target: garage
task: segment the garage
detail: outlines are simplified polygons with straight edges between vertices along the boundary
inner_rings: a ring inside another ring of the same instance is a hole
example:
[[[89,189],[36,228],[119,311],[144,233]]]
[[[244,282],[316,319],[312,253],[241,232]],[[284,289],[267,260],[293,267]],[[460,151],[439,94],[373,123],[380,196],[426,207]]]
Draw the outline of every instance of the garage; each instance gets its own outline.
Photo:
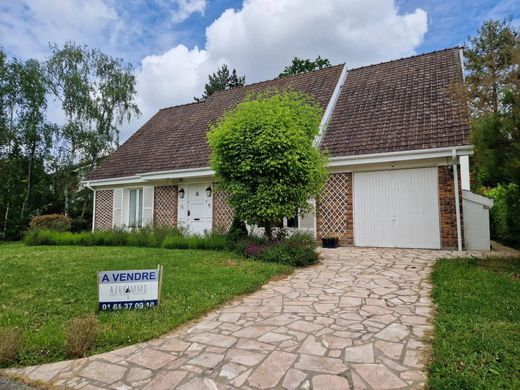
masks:
[[[436,167],[429,168],[409,169],[354,173],[353,182],[354,244],[359,246],[441,249],[439,218],[438,171]]]

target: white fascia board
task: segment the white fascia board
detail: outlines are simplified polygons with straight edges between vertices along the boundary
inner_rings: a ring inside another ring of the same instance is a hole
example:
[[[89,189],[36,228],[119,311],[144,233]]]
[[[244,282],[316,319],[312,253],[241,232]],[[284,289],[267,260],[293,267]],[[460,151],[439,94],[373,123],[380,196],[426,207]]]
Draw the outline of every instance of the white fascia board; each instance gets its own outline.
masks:
[[[214,176],[215,172],[209,167],[203,167],[201,168],[197,168],[178,170],[165,171],[157,172],[153,172],[140,175],[141,178],[147,181],[151,180],[174,179],[194,178],[203,177],[209,177]]]
[[[473,155],[473,145],[463,145],[465,146],[460,146],[419,150],[404,151],[383,153],[348,156],[333,157],[329,159],[328,167],[336,167],[356,165],[380,163],[403,161],[407,161],[427,159],[449,157],[451,157],[453,149],[455,149],[457,156],[469,155]]]
[[[328,124],[332,115],[341,91],[345,83],[347,76],[348,72],[347,65],[345,64],[339,77],[335,87],[325,111],[319,126],[319,133],[315,140],[315,145],[320,145],[323,136],[326,130]]]

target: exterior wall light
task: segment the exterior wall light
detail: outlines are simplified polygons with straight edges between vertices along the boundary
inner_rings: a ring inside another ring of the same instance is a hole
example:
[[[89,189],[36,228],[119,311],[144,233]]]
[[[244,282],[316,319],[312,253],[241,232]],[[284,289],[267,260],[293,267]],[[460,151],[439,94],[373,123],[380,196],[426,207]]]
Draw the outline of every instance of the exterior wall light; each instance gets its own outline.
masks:
[[[208,198],[210,198],[212,193],[212,189],[209,185],[206,189],[206,193]]]
[[[181,199],[183,199],[185,195],[185,190],[182,188],[181,188],[178,193],[179,193],[180,200]]]

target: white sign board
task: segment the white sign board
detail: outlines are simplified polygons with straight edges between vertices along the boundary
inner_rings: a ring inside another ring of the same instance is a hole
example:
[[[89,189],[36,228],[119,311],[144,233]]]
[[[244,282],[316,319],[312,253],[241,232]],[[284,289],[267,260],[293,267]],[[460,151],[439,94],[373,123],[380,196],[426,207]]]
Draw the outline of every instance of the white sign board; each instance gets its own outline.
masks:
[[[156,269],[138,270],[105,271],[98,273],[98,278],[99,310],[140,309],[155,307],[159,304],[162,275],[162,266]]]

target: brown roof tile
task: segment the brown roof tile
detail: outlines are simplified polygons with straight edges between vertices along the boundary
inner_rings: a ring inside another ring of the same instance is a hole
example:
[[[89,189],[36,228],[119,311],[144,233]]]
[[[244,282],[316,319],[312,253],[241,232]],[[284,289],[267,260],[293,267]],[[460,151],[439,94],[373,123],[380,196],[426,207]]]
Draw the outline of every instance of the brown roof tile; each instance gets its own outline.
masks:
[[[444,147],[468,144],[470,131],[467,108],[463,101],[457,98],[456,88],[461,86],[463,81],[458,48],[454,48],[350,70],[327,129],[322,139],[321,146],[333,156],[345,156]]]
[[[210,150],[207,142],[206,135],[209,125],[216,122],[224,112],[240,103],[248,93],[261,91],[270,88],[276,88],[281,90],[290,88],[307,93],[315,97],[325,110],[341,73],[343,64],[318,71],[257,83],[242,87],[215,93],[205,102],[187,104],[163,109],[158,112],[88,176],[87,180],[92,180],[123,177],[150,172],[205,167],[209,166],[209,158]]]
[[[467,108],[454,94],[454,87],[462,85],[462,75],[458,48],[440,51],[350,70],[328,126],[322,139],[321,146],[333,156],[345,156],[463,145],[469,143],[469,122]],[[291,88],[313,95],[325,110],[340,76],[342,65],[333,67],[313,72],[267,81],[216,93],[205,102],[188,104],[162,109],[155,115],[89,175],[88,180],[122,177],[151,172],[204,167],[208,167],[210,150],[205,136],[210,124],[215,123],[222,114],[243,100],[247,93],[272,88],[284,89]]]

